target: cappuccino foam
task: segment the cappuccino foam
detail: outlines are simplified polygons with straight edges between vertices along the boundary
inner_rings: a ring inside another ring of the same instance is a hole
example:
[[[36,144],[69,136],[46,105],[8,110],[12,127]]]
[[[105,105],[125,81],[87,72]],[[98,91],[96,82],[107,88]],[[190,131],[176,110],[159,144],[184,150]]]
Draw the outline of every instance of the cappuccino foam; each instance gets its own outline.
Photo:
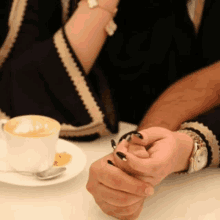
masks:
[[[32,116],[20,116],[12,119],[7,122],[4,127],[4,130],[15,135],[26,137],[38,137],[47,136],[59,130],[59,123],[58,123],[54,120],[47,117],[31,115]]]

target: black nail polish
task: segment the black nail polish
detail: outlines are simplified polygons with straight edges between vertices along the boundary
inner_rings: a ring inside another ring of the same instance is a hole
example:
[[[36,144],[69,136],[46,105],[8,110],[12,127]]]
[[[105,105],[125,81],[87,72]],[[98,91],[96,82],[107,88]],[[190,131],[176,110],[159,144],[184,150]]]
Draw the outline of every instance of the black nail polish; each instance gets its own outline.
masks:
[[[127,134],[124,135],[119,139],[118,143],[119,143],[124,139],[126,138]]]
[[[111,143],[112,147],[115,151],[116,147],[116,144],[114,140],[112,138]]]
[[[121,160],[126,161],[127,161],[126,155],[125,154],[121,152],[117,152],[116,154]]]
[[[115,166],[113,162],[111,160],[107,160],[108,164],[113,165],[111,166]]]
[[[129,142],[131,139],[131,135],[133,134],[128,134],[126,138],[125,139]]]
[[[133,134],[136,135],[138,138],[143,139],[143,137],[141,133],[138,132]]]
[[[123,139],[127,139],[125,140],[129,141],[131,140],[131,135],[134,133],[136,133],[136,131],[132,131],[130,132],[129,132],[125,134],[120,138],[118,143],[120,143]]]

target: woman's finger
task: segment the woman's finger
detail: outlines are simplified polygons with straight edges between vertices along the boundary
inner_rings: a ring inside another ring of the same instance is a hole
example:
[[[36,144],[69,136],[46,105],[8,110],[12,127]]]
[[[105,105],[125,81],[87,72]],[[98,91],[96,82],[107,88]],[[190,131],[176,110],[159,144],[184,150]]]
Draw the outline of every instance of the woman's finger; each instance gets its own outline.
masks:
[[[154,192],[153,186],[152,185],[139,180],[129,175],[125,172],[124,172],[119,168],[115,166],[108,164],[107,160],[109,159],[108,155],[101,160],[102,163],[98,165],[100,166],[93,169],[93,164],[90,169],[90,174],[92,178],[94,176],[97,180],[99,182],[108,187],[116,190],[125,192],[139,196],[144,196],[146,197],[150,195]],[[97,190],[93,189],[94,187],[93,186],[92,190],[95,191]],[[114,164],[115,163],[117,161],[113,160]]]
[[[139,138],[139,137],[134,134],[132,134],[129,147],[129,152],[132,153],[138,157],[143,158],[147,158],[149,157],[149,153],[148,151],[153,145],[154,144],[149,144],[148,140]],[[143,137],[142,134],[141,136]]]
[[[172,153],[170,148],[166,145],[172,144],[172,140],[168,139],[170,140],[162,139],[164,140],[158,141],[150,150],[152,151],[149,156],[149,158],[142,158],[138,157],[132,153],[131,153],[125,148],[120,151],[118,150],[121,148],[117,148],[114,152],[114,159],[117,166],[122,170],[132,175],[142,176],[147,177],[145,176],[155,177],[160,176],[162,177],[167,175],[170,171],[170,162]]]
[[[149,158],[149,154],[146,150],[144,146],[139,145],[135,144],[132,143],[127,141],[128,140],[122,140],[117,146],[116,150],[119,151],[123,152],[127,152],[127,151],[131,153],[140,158]]]
[[[128,152],[128,150],[127,148],[123,148],[120,146],[118,146],[116,150],[114,152],[114,159],[117,166],[124,171],[130,174],[134,175],[140,175],[144,176],[149,175],[147,176],[152,176],[152,173],[154,173],[154,170],[158,167],[159,161],[155,160],[155,158],[150,158],[152,157],[146,158],[140,158],[135,155],[132,153]]]
[[[130,144],[128,148],[128,152],[133,154],[134,155],[139,158],[149,158],[149,152],[147,151],[146,150],[144,146],[142,146],[135,144]],[[119,151],[120,151],[120,148],[116,149]]]
[[[128,142],[131,143],[143,146],[147,146],[148,144],[148,140],[143,137],[143,139],[139,138],[137,135],[133,134],[132,133],[130,141]]]
[[[147,143],[147,145],[153,144],[155,142],[168,137],[168,136],[173,134],[172,133],[170,130],[164,128],[158,127],[154,127],[146,129],[140,131],[139,133],[141,133],[144,138],[143,140]]]
[[[145,146],[145,150],[147,151],[151,149],[156,142],[162,139],[167,138],[168,135],[171,135],[171,131],[170,131],[167,129],[159,127],[152,127],[152,128],[141,130],[143,131],[138,132],[139,135],[137,136],[136,134],[132,134],[130,139],[129,143],[134,144],[140,145],[141,146]],[[140,135],[141,137],[141,138],[139,137]],[[140,153],[137,154],[140,155]],[[151,152],[150,150],[149,152]],[[144,151],[143,152],[144,154]]]

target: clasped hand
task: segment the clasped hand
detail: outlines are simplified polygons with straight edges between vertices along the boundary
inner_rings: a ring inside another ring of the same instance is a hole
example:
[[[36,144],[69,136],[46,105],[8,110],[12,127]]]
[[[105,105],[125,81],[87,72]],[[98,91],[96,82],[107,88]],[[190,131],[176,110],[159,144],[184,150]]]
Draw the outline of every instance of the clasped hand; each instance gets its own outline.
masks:
[[[107,214],[122,220],[130,220],[137,219],[143,207],[144,199],[153,194],[154,190],[153,187],[158,184],[167,176],[172,173],[184,170],[188,168],[188,163],[193,147],[193,140],[188,135],[177,132],[172,132],[166,129],[157,127],[153,127],[139,132],[142,136],[143,140],[133,134],[129,141],[123,139],[115,148],[114,152],[97,161],[91,165],[89,179],[87,185],[87,189],[93,196],[96,202],[103,211]],[[109,161],[111,161],[113,165],[111,165]]]
[[[163,128],[157,127],[151,127],[153,128],[146,129],[139,132],[142,136],[143,140],[132,134],[130,141],[123,140],[118,144],[116,149],[114,152],[114,159],[117,167],[136,178],[152,184],[153,186],[157,185],[165,178],[170,174],[176,172],[183,171],[188,169],[189,162],[189,158],[191,154],[193,146],[193,140],[188,135],[181,133],[177,132],[173,132],[169,130]],[[117,156],[118,152],[123,153],[126,157],[126,161]]]

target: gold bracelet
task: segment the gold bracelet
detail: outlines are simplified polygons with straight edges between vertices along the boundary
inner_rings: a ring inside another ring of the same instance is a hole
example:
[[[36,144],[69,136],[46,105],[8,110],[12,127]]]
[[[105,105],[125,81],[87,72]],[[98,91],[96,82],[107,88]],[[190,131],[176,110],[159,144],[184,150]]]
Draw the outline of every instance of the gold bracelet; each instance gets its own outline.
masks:
[[[108,23],[105,28],[105,30],[109,36],[113,36],[116,30],[117,30],[117,26],[114,21],[113,19],[115,17],[118,10],[117,8],[112,12],[105,8],[99,6],[99,4],[97,0],[87,0],[88,7],[91,9],[98,8],[102,9],[102,10],[106,11],[111,14],[113,18],[108,22]],[[84,2],[84,0],[82,0],[77,4],[81,4],[79,3]]]

